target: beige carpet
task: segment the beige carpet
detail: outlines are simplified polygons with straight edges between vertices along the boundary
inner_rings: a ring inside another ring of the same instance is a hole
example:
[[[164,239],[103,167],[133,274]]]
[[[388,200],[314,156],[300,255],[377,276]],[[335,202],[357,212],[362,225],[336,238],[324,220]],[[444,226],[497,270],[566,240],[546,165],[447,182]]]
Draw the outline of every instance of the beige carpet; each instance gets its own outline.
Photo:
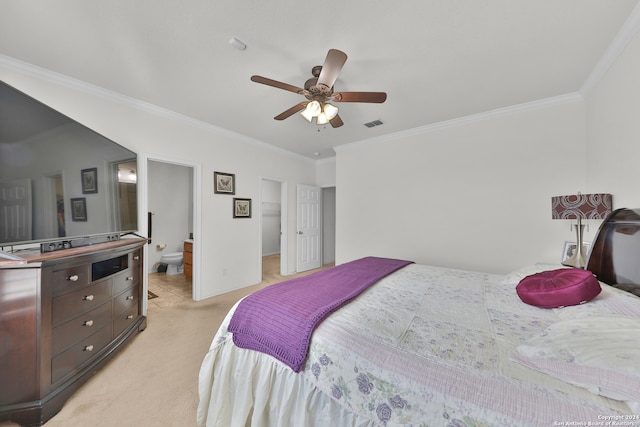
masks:
[[[178,427],[195,426],[196,410],[198,402],[197,387],[197,378],[200,365],[209,347],[214,334],[231,306],[241,297],[260,288],[284,279],[278,273],[279,263],[275,271],[266,271],[261,284],[199,302],[185,302],[154,311],[148,318],[147,329],[141,333],[122,351],[73,395],[58,414],[44,425],[48,427],[83,427],[174,426]],[[266,270],[275,262],[272,257],[264,262]],[[0,426],[14,426],[14,423],[0,423]]]

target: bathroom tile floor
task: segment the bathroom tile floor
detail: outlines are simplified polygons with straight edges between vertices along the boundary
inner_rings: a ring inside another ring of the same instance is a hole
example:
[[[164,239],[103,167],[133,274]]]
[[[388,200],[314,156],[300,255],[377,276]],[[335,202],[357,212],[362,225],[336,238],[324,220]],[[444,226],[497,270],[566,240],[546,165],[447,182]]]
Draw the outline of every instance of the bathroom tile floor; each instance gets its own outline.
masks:
[[[186,301],[192,301],[192,281],[183,274],[169,275],[165,273],[149,273],[148,280],[149,291],[159,297],[148,300],[148,312],[152,313],[157,310]]]

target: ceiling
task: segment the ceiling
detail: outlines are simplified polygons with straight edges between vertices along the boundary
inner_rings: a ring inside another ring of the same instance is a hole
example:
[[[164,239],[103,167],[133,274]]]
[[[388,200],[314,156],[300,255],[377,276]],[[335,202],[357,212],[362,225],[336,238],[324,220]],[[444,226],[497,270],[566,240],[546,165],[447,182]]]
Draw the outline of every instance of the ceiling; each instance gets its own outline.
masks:
[[[0,54],[5,55],[190,117],[233,132],[315,159],[334,156],[333,147],[497,109],[575,92],[579,90],[634,9],[639,0],[424,0],[380,1],[362,0],[313,2],[288,0],[55,0],[3,0],[0,16]],[[249,81],[256,74],[300,87],[311,77],[311,67],[322,64],[330,47],[344,51],[349,56],[334,86],[336,91],[384,91],[389,95],[385,104],[337,103],[344,126],[337,128],[310,124],[297,114],[278,122],[273,117],[304,100],[301,95]],[[235,36],[248,46],[240,51],[228,43]],[[380,120],[384,125],[368,128],[363,123]]]

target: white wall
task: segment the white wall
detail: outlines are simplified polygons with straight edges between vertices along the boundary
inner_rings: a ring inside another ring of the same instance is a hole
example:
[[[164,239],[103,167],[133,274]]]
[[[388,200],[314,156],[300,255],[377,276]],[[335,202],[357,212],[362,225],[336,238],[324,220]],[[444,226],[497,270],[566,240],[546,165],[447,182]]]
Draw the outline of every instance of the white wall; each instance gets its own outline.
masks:
[[[202,279],[202,292],[200,297],[204,298],[257,283],[261,280],[259,236],[259,218],[255,215],[250,219],[232,219],[232,196],[213,193],[213,171],[236,173],[236,197],[251,198],[256,204],[260,199],[260,176],[267,176],[288,182],[289,212],[295,212],[295,189],[297,183],[315,184],[314,161],[278,150],[261,143],[139,102],[134,103],[86,84],[46,72],[22,63],[0,61],[0,79],[139,154],[155,158],[172,158],[178,163],[199,165],[201,172],[201,235],[195,237],[201,239],[202,262],[194,267],[194,274],[199,272]],[[290,215],[288,224],[289,248],[295,248],[295,215]],[[141,214],[140,231],[146,235],[146,216]],[[288,266],[295,266],[295,251],[289,251]],[[139,212],[146,212],[146,206],[142,206]]]
[[[502,273],[539,261],[559,262],[565,240],[576,240],[567,222],[551,220],[551,196],[587,191],[585,171],[585,104],[577,95],[496,113],[412,132],[394,139],[346,146],[337,150],[337,245],[336,262],[341,263],[366,255],[397,257],[434,265]]]
[[[640,155],[640,36],[637,33],[618,59],[587,97],[587,151],[588,181],[590,187],[613,194],[614,207],[640,208],[640,175],[638,171]]]
[[[334,156],[333,158],[329,158],[316,161],[316,185],[322,187],[334,187],[336,184],[336,160]]]
[[[640,36],[637,32],[622,53],[583,100],[577,99],[572,103],[546,106],[509,115],[487,114],[484,120],[462,121],[453,127],[439,126],[389,141],[353,145],[337,150],[338,220],[337,262],[342,263],[366,254],[403,257],[425,263],[501,273],[538,261],[558,262],[564,240],[576,240],[566,221],[553,221],[550,217],[550,196],[580,192],[607,192],[613,194],[614,207],[640,208],[640,175],[636,172],[640,153]],[[593,221],[584,240],[591,242],[601,221]]]

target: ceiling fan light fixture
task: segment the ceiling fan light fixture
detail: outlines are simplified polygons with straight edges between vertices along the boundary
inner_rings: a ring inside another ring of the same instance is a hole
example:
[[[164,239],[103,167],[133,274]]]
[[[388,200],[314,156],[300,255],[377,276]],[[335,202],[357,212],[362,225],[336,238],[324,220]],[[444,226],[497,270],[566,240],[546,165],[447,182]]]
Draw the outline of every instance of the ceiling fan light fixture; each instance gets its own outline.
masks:
[[[306,108],[308,110],[309,110],[312,115],[312,116],[316,116],[320,114],[322,110],[321,104],[318,101],[314,100],[310,102],[309,102]]]
[[[319,102],[315,100],[313,100],[308,103],[306,107],[300,114],[310,123],[312,122],[312,119],[320,114],[322,110],[321,106]]]
[[[338,113],[338,108],[325,101],[340,102],[382,103],[386,101],[387,96],[386,92],[334,92],[334,84],[341,70],[347,59],[347,55],[343,52],[336,49],[329,49],[323,65],[319,65],[312,68],[313,77],[306,81],[303,88],[257,75],[251,76],[251,81],[295,93],[304,96],[307,100],[297,104],[274,117],[275,120],[283,120],[299,112],[311,124],[316,117],[316,123],[322,125],[328,123],[334,128],[342,127],[344,123]]]
[[[319,125],[323,125],[328,123],[330,119],[327,116],[324,112],[321,112],[317,117],[316,124]]]
[[[338,113],[339,109],[335,106],[331,104],[327,103],[325,103],[323,109],[323,113],[326,117],[328,122],[329,121],[336,117]]]
[[[311,123],[314,116],[313,113],[310,112],[309,108],[306,108],[300,112],[300,115],[304,117],[309,123]]]

